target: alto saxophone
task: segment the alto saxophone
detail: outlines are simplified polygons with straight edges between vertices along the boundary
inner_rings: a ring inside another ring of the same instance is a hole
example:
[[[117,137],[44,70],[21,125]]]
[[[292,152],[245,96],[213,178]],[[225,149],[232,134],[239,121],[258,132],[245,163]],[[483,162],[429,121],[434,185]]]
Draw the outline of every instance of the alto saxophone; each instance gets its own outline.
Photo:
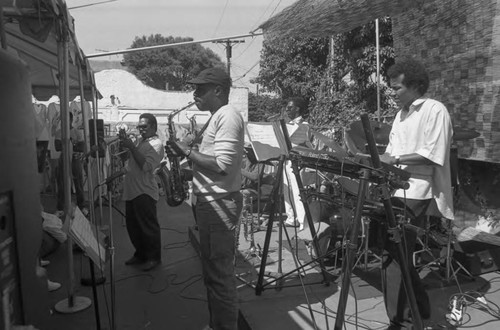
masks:
[[[172,207],[179,206],[189,195],[186,183],[186,179],[184,174],[180,167],[180,158],[173,156],[167,156],[169,165],[171,166],[167,167],[167,162],[162,162],[157,172],[158,177],[159,177],[163,187],[167,204]],[[171,113],[168,118],[168,132],[169,136],[168,140],[174,142],[176,141],[176,133],[173,121],[173,117],[182,111],[192,106],[196,102],[191,102],[186,106]]]

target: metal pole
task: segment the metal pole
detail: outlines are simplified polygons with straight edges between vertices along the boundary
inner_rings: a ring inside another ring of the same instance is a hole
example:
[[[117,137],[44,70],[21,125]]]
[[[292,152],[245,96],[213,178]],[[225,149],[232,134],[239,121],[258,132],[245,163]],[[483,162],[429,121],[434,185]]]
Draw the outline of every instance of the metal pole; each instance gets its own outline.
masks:
[[[180,46],[212,42],[224,40],[241,38],[250,37],[254,37],[262,35],[264,33],[248,33],[250,34],[239,35],[226,37],[222,37],[216,38],[193,41],[184,42],[153,46],[136,48],[115,51],[92,54],[85,55],[85,58],[101,57],[106,56],[121,54],[150,50],[160,49]]]
[[[115,318],[116,312],[115,288],[114,271],[114,255],[115,253],[113,233],[113,222],[112,213],[113,209],[112,204],[112,191],[111,187],[112,181],[107,186],[108,198],[109,220],[109,242],[110,264],[110,277],[111,299],[111,330],[115,330],[116,328]]]
[[[69,152],[70,148],[70,142],[69,135],[70,131],[69,114],[69,34],[63,17],[58,20],[59,35],[58,48],[58,58],[60,83],[60,105],[62,145],[63,169],[64,202],[65,224],[69,228],[71,224],[74,214],[71,202],[71,170],[70,166],[71,156]],[[71,313],[80,311],[88,308],[91,304],[90,299],[85,297],[74,297],[74,278],[73,241],[69,234],[67,240],[68,260],[68,275],[69,279],[68,288],[68,298],[59,302],[55,305],[55,309],[59,312],[64,313]]]
[[[375,20],[376,40],[376,76],[377,84],[376,82],[377,90],[377,113],[379,123],[381,121],[380,102],[380,59],[379,38],[379,20],[377,19]]]
[[[69,222],[70,226],[73,215],[71,196],[71,180],[72,176],[71,169],[70,136],[69,109],[68,110],[69,98],[68,96],[69,92],[68,84],[69,80],[68,64],[69,56],[68,52],[69,50],[68,40],[65,36],[59,48],[62,53],[60,57],[62,61],[60,62],[61,66],[59,71],[60,77],[60,105],[61,127],[62,152],[60,157],[63,157],[63,180],[64,202],[64,210],[65,222]],[[72,244],[72,240],[69,235],[67,244],[68,250],[69,281],[68,290],[68,297],[69,305],[73,307],[74,301],[74,281]]]

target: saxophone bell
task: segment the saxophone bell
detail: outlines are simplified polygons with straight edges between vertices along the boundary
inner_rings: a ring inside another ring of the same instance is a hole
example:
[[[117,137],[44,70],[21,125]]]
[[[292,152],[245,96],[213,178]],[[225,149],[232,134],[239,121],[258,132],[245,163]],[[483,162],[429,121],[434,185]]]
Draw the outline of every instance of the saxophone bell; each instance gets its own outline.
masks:
[[[167,145],[164,147],[167,154],[167,160],[163,162],[157,172],[158,177],[159,177],[163,187],[167,204],[172,207],[179,206],[189,195],[187,184],[187,182],[190,178],[188,171],[181,169],[179,153],[176,149],[176,143],[172,143],[177,141],[173,118],[173,117],[182,111],[192,106],[196,102],[192,102],[182,108],[172,112],[168,117],[168,138]],[[166,165],[168,161],[169,166]]]

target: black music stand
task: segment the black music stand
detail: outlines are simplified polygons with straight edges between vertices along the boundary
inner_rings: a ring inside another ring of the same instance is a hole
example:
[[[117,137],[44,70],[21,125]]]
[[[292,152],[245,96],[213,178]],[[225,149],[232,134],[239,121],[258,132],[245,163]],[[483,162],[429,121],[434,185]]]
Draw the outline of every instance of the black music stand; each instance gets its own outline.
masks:
[[[292,168],[297,181],[300,193],[300,197],[303,202],[305,213],[312,239],[313,248],[317,257],[306,263],[287,273],[282,274],[281,267],[281,247],[279,248],[278,253],[279,264],[278,269],[278,273],[274,280],[267,282],[264,286],[263,281],[266,274],[265,270],[274,220],[276,212],[276,206],[280,205],[279,200],[280,200],[284,166],[285,161],[287,160],[288,154],[292,147],[285,122],[282,118],[279,123],[281,128],[275,128],[278,139],[282,144],[283,154],[280,155],[276,177],[273,188],[273,193],[271,197],[271,205],[262,255],[260,269],[257,282],[255,288],[256,295],[260,295],[267,285],[268,286],[276,282],[280,288],[283,287],[282,282],[284,278],[293,273],[297,272],[313,263],[318,262],[320,266],[323,278],[322,283],[329,285],[329,276],[325,268],[323,260],[324,256],[320,255],[320,250],[315,228],[312,219],[310,210],[307,203],[307,198],[300,175],[298,165],[292,162]],[[282,222],[280,218],[279,241],[281,245],[282,240]],[[285,232],[289,241],[288,233],[285,231]]]
[[[354,265],[357,246],[356,241],[362,214],[363,206],[368,185],[374,173],[368,168],[362,168],[360,175],[360,183],[358,193],[358,197],[353,226],[350,235],[350,240],[346,245],[346,256],[342,263],[342,283],[337,311],[337,316],[334,329],[339,330],[343,329],[344,319],[345,312],[351,279],[352,269]],[[390,197],[389,181],[387,177],[383,176],[378,179],[381,192],[381,198],[383,202],[389,228],[388,230],[397,246],[397,257],[400,265],[403,283],[407,294],[415,328],[418,329],[423,329],[423,323],[418,308],[408,268],[408,264],[402,244],[402,236],[396,222]],[[381,164],[375,141],[367,114],[363,114],[361,118],[368,145],[373,166],[375,171],[384,171]]]

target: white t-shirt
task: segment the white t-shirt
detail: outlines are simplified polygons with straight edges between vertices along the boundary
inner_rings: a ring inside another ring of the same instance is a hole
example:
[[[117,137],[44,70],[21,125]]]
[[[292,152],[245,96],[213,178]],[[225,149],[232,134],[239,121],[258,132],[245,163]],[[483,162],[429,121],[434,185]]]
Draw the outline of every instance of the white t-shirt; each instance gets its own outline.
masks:
[[[241,166],[244,147],[244,122],[240,113],[232,105],[225,105],[216,111],[211,118],[209,123],[203,135],[203,138],[199,148],[199,152],[208,155],[216,157],[217,165],[226,173],[223,175],[193,164],[193,180],[194,192],[198,200],[214,200],[223,197],[229,193],[239,191],[241,186]]]

